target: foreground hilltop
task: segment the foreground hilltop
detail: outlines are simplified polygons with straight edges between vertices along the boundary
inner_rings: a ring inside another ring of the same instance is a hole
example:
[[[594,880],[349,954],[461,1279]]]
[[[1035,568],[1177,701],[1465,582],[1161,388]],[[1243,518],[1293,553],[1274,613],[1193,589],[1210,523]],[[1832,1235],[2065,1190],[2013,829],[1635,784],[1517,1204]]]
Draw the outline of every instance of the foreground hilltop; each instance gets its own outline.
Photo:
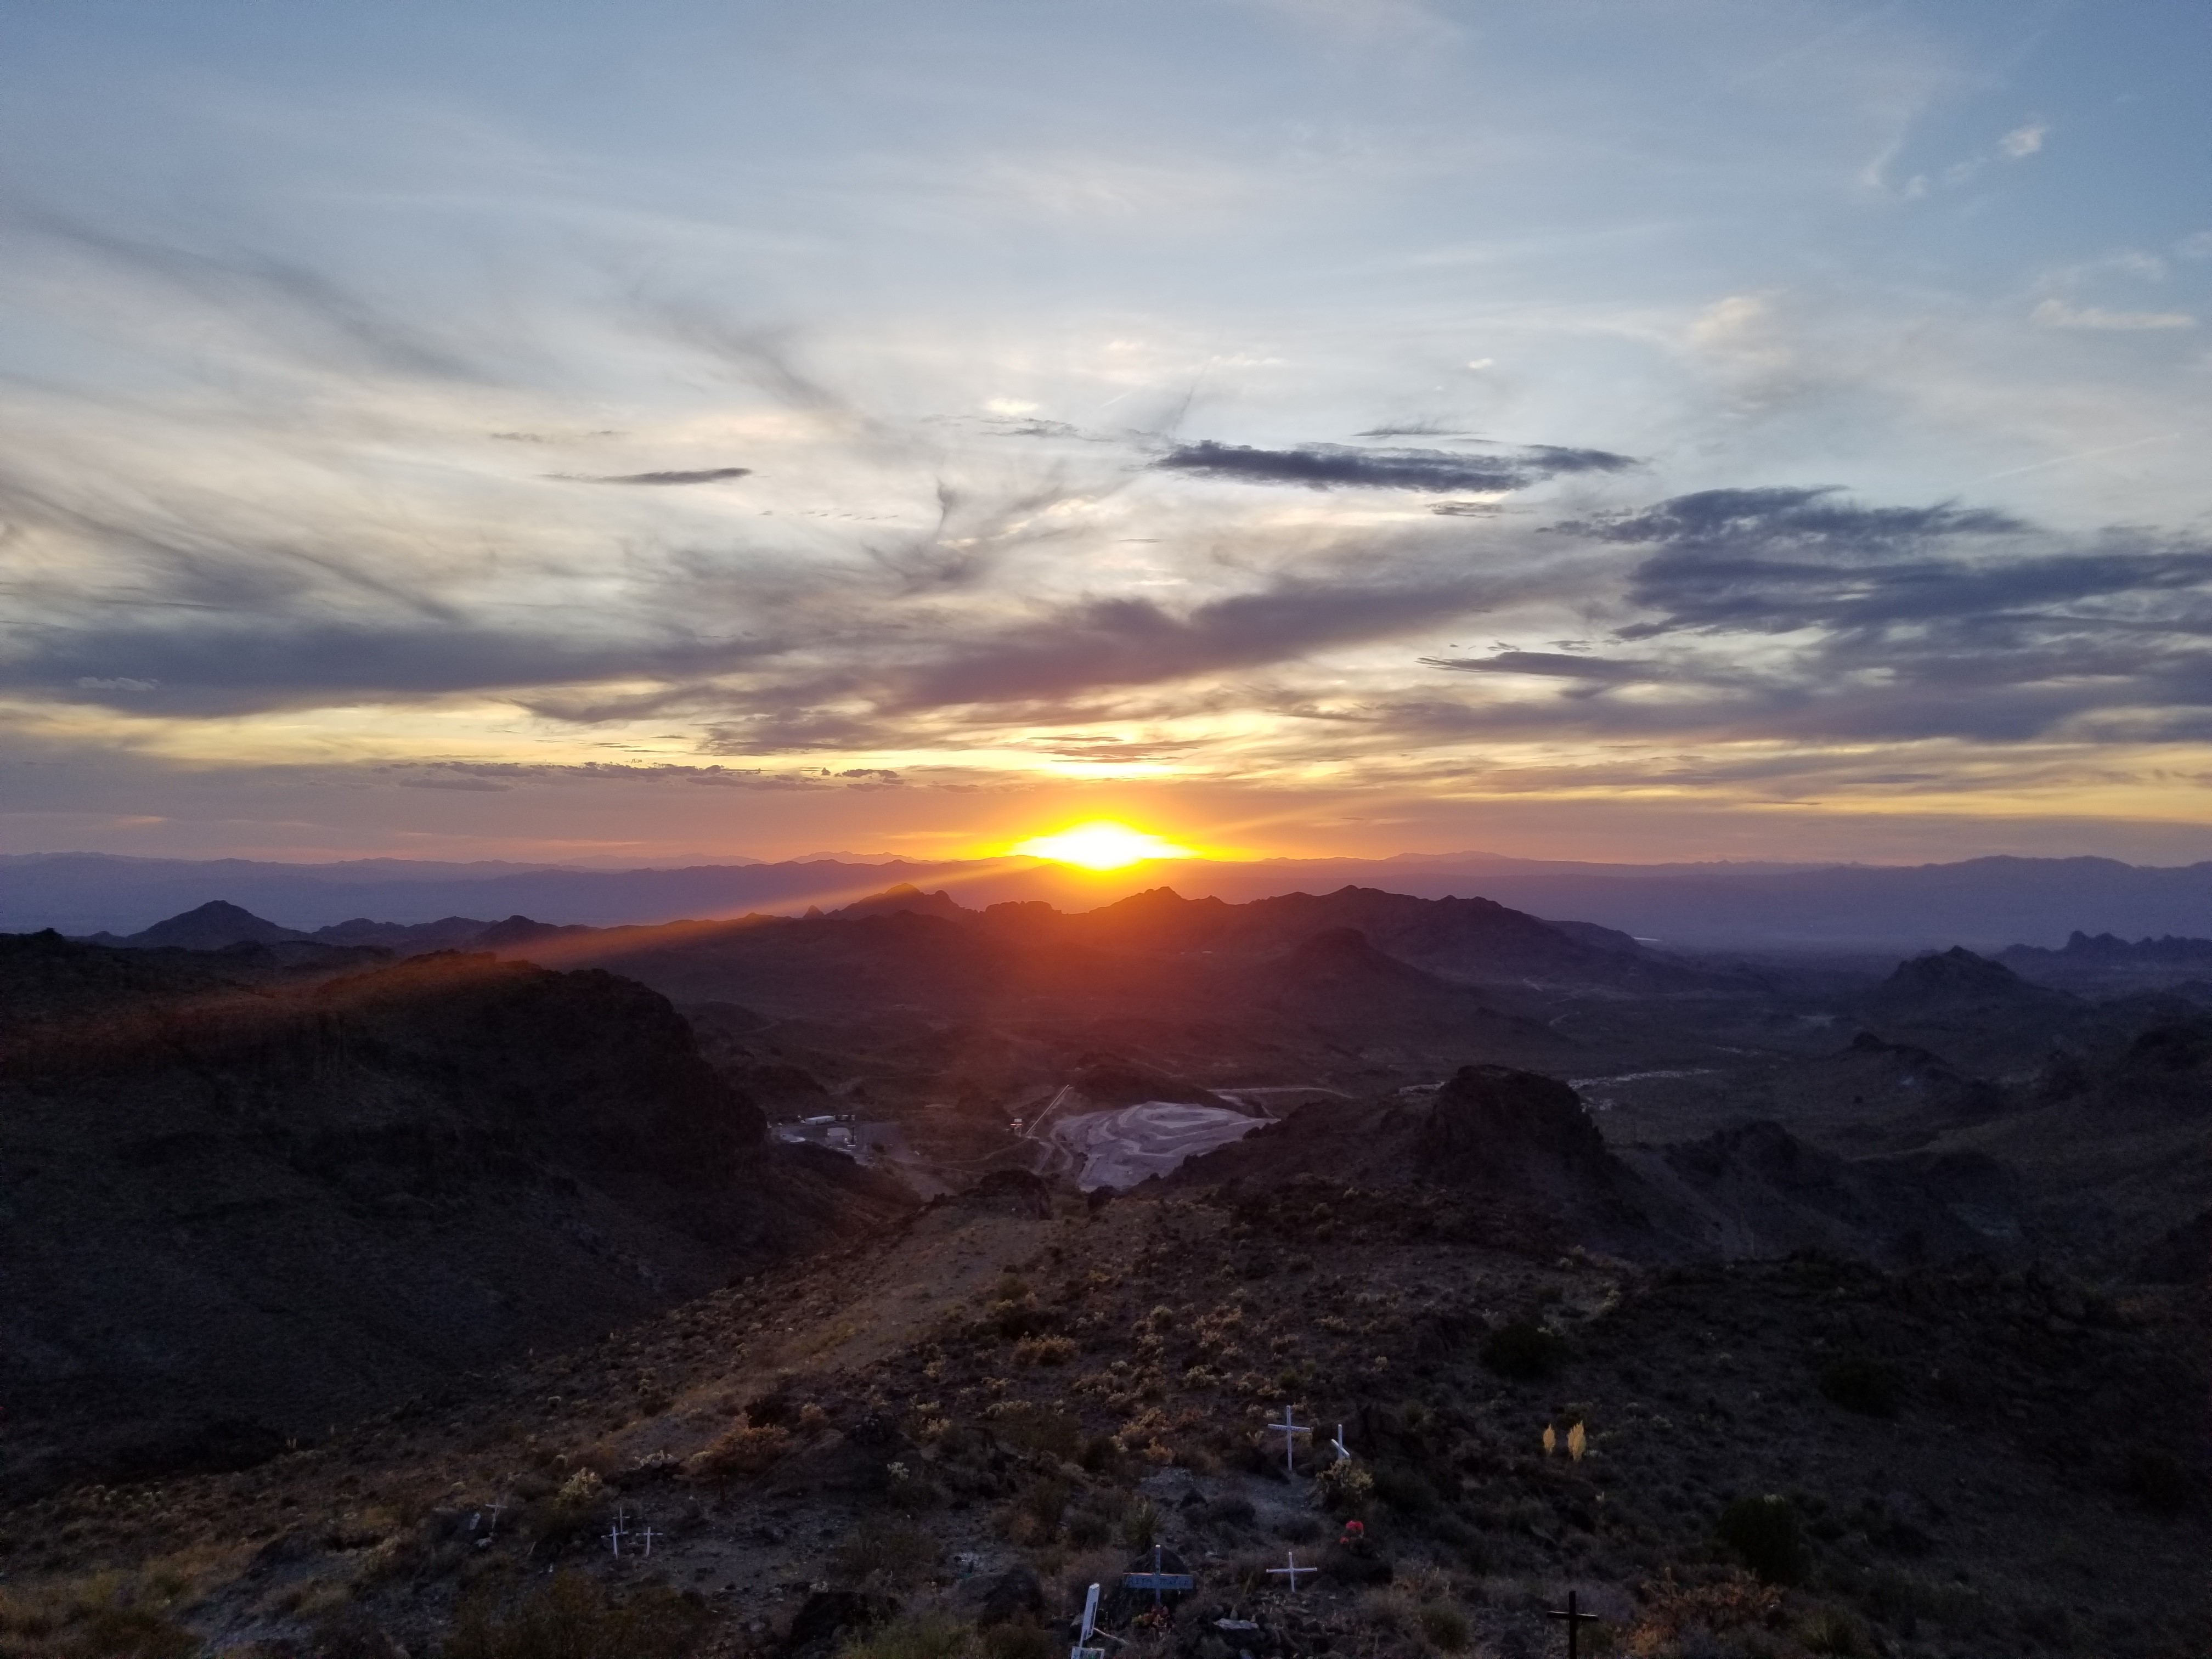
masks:
[[[728,1654],[789,1659],[930,1654],[1050,1659],[1090,1583],[1108,1587],[1107,1629],[1161,1659],[1219,1659],[1229,1638],[1255,1654],[1556,1652],[1545,1611],[1574,1589],[1613,1652],[1795,1659],[1819,1654],[2181,1656],[2202,1650],[2205,1372],[2185,1294],[2140,1290],[2116,1297],[2057,1275],[1963,1265],[1891,1273],[1821,1257],[1653,1271],[1515,1237],[1509,1194],[1486,1243],[1440,1237],[1358,1182],[1311,1176],[1092,1203],[1002,1177],[830,1261],[775,1268],[577,1353],[487,1376],[245,1474],[59,1496],[0,1513],[12,1549],[0,1634],[46,1650],[116,1631],[264,1654]],[[1181,1558],[1197,1583],[1155,1629],[1115,1584],[1158,1544]],[[1318,1431],[1285,1449],[1264,1425],[1288,1407]],[[1320,1574],[1291,1594],[1275,1576],[1288,1551]]]

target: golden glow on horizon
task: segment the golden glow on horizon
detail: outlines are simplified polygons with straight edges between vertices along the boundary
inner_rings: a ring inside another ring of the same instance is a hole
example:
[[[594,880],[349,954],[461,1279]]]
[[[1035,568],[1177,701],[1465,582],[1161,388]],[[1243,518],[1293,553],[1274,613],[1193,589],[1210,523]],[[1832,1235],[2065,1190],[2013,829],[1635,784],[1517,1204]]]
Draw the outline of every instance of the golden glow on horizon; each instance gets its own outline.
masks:
[[[1152,859],[1199,857],[1194,850],[1112,820],[1088,822],[1051,835],[1030,838],[1008,848],[1010,854],[1042,858],[1097,871],[1115,870]]]

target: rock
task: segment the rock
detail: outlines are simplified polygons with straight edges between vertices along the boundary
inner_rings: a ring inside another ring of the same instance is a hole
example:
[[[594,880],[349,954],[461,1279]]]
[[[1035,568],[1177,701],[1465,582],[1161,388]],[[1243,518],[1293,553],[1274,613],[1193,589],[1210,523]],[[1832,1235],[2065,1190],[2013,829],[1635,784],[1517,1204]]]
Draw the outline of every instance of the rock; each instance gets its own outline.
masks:
[[[1601,1169],[1608,1162],[1602,1135],[1584,1109],[1579,1096],[1569,1085],[1540,1074],[1494,1064],[1463,1066],[1438,1091],[1421,1139],[1421,1152],[1438,1172],[1486,1172],[1532,1154],[1589,1170]]]

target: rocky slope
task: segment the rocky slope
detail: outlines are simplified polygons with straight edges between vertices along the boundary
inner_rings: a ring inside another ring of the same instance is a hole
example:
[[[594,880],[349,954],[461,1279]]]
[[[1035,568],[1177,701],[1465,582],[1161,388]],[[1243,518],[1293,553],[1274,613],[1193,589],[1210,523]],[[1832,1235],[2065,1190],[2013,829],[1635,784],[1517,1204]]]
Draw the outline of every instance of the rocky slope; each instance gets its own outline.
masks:
[[[901,1202],[840,1159],[817,1166],[764,1146],[761,1115],[699,1059],[685,1023],[657,994],[603,972],[557,973],[485,957],[438,956],[336,978],[268,969],[249,953],[107,950],[45,935],[0,936],[0,1259],[7,1261],[0,1372],[9,1427],[0,1470],[9,1482],[251,1457],[362,1411],[529,1351],[582,1341]]]

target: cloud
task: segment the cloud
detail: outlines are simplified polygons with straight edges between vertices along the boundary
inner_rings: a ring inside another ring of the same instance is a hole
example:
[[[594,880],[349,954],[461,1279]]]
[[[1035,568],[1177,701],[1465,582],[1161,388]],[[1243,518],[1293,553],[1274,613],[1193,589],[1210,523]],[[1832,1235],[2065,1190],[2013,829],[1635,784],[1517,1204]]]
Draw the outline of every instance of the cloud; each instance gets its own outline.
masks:
[[[1283,450],[1267,450],[1203,441],[1176,448],[1153,463],[1156,469],[1267,483],[1293,483],[1320,489],[1353,487],[1442,492],[1462,489],[1514,490],[1558,475],[1627,471],[1640,465],[1631,458],[1600,450],[1529,447],[1492,455],[1471,455],[1423,449],[1361,449],[1334,445],[1316,445]]]
[[[2031,320],[2045,327],[2083,331],[2136,331],[2192,329],[2197,325],[2197,319],[2191,313],[2180,312],[2114,311],[2095,307],[2075,307],[2054,297],[2042,301],[2031,313]]]
[[[1536,653],[1509,649],[1482,659],[1419,659],[1425,666],[1468,672],[1510,674],[1586,681],[1620,683],[1650,680],[1662,677],[1665,668],[1657,663],[1606,659],[1557,653]]]
[[[624,475],[592,475],[551,474],[547,477],[568,481],[623,485],[689,485],[715,483],[750,476],[751,468],[728,466],[705,470],[651,471]]]
[[[2212,722],[2212,545],[2121,530],[2087,538],[2057,536],[2001,513],[1947,503],[1907,507],[1858,505],[1830,489],[1765,489],[1700,492],[1633,512],[1553,526],[1553,532],[1650,550],[1626,575],[1620,641],[1673,643],[1663,673],[1584,665],[1591,659],[1528,652],[1434,663],[1459,671],[1661,688],[1649,699],[1611,696],[1561,712],[1589,726],[1832,739],[1960,738],[2010,742],[2099,729],[2181,738]]]
[[[2004,134],[1998,141],[1998,147],[2006,157],[2014,161],[2022,160],[2040,152],[2049,129],[2047,124],[2037,122],[2024,125]]]

